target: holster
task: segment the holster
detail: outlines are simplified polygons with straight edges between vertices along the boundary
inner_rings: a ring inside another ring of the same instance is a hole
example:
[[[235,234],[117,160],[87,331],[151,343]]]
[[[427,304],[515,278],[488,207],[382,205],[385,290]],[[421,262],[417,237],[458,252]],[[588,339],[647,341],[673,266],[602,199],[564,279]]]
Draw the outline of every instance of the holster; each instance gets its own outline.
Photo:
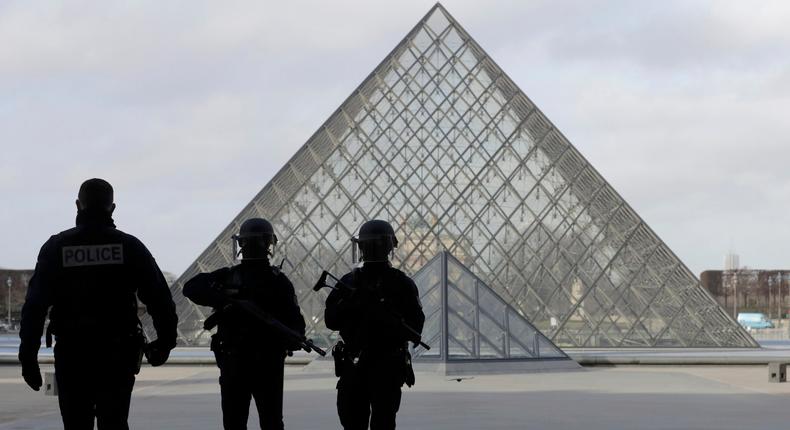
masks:
[[[228,360],[227,354],[231,353],[229,346],[219,333],[218,333],[211,336],[210,349],[214,354],[217,366],[222,369],[227,364]]]
[[[404,382],[408,387],[412,387],[415,383],[415,376],[412,363],[412,359],[411,355],[407,349],[403,351],[404,353],[403,374]]]
[[[223,341],[219,334],[215,334],[211,336],[210,346],[210,350],[216,354],[222,352],[224,348],[223,347],[225,346]]]
[[[345,360],[345,343],[341,340],[336,343],[332,349],[332,354],[334,362],[334,370],[335,376],[340,377],[344,374]]]
[[[139,374],[142,365],[142,361],[147,345],[147,340],[141,328],[133,335],[133,342],[136,353],[137,351],[137,356],[136,365],[134,369],[134,373],[135,375]]]
[[[351,348],[341,340],[336,343],[332,350],[332,355],[334,359],[335,369],[335,374],[338,378],[351,372],[360,365],[360,360],[362,353],[361,351]]]

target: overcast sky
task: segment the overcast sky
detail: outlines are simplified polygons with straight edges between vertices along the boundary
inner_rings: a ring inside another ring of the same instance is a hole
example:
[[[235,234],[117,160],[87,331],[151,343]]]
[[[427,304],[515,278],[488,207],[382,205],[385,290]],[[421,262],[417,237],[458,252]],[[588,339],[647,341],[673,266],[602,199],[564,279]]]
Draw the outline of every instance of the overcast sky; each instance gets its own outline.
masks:
[[[74,225],[76,188],[87,177],[104,177],[116,187],[116,224],[146,242],[163,269],[180,274],[434,4],[429,1],[133,1],[1,1],[0,6],[0,209],[0,267],[33,268],[39,247],[51,234]],[[752,268],[790,268],[790,1],[462,1],[446,0],[444,6],[694,272],[722,267],[724,254],[731,248]]]

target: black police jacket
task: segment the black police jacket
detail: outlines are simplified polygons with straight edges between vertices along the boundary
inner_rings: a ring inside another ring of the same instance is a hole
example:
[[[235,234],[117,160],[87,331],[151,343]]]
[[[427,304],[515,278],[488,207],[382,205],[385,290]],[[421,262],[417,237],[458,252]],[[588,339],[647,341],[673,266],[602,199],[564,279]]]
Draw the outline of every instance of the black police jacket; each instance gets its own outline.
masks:
[[[138,307],[137,299],[144,303],[152,319],[158,338],[166,345],[175,346],[177,334],[177,315],[168,285],[150,252],[137,238],[116,229],[110,214],[81,212],[77,216],[76,227],[52,236],[41,248],[35,270],[29,284],[25,302],[22,309],[20,357],[34,357],[39,348],[47,311],[51,306],[50,319],[57,339],[101,345],[112,339],[129,339],[139,332]]]
[[[421,333],[425,318],[420,302],[418,289],[412,280],[404,272],[382,263],[365,263],[362,268],[354,270],[340,278],[342,282],[356,289],[353,293],[340,289],[331,291],[326,301],[325,324],[330,330],[338,330],[347,348],[352,351],[367,351],[369,356],[386,355],[405,348],[413,336],[403,329],[396,314],[415,331]]]
[[[293,286],[285,274],[275,267],[271,266],[268,260],[252,260],[248,259],[233,267],[222,268],[213,272],[200,274],[192,278],[184,286],[183,295],[198,305],[212,307],[221,312],[215,339],[223,344],[223,349],[268,350],[279,353],[289,349],[297,349],[281,333],[240,309],[228,305],[231,299],[248,300],[254,303],[259,309],[299,334],[303,336],[305,332],[305,322],[300,310]]]

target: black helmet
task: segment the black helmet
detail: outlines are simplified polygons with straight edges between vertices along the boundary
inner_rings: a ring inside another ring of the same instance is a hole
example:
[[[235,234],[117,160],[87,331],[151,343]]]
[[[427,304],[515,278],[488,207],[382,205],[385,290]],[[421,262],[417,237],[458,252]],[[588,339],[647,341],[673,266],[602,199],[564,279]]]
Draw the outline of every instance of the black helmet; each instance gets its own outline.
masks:
[[[264,257],[270,254],[269,247],[274,246],[278,243],[278,239],[270,222],[262,218],[250,218],[243,222],[241,226],[238,234],[232,236],[234,243],[234,249],[238,243],[238,247],[242,250],[234,250],[234,255],[238,255],[239,252],[244,253],[246,258],[250,258],[245,254],[263,254]]]
[[[268,221],[262,218],[250,218],[242,223],[239,233],[233,237],[236,239],[243,239],[255,237],[264,237],[271,238],[271,243],[276,245],[277,239],[272,224]]]
[[[361,253],[361,260],[370,262],[377,261],[387,261],[390,253],[399,245],[393,228],[388,222],[381,220],[372,220],[365,222],[360,228],[358,238],[352,238],[352,241],[358,246]],[[357,261],[356,254],[353,260]],[[356,245],[353,249],[356,253]]]
[[[364,223],[360,228],[357,240],[361,242],[370,240],[387,239],[392,240],[393,247],[397,247],[398,244],[393,227],[386,221],[382,220],[371,220]]]

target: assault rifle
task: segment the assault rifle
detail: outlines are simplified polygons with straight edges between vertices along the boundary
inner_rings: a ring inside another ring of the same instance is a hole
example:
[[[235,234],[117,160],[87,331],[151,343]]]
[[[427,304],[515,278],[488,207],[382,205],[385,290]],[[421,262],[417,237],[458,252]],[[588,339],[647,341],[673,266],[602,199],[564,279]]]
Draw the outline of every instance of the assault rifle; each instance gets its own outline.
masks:
[[[276,331],[281,336],[288,341],[293,342],[308,353],[314,351],[322,356],[326,356],[326,351],[317,346],[309,339],[285,325],[255,304],[254,302],[248,300],[230,299],[228,304],[216,311],[204,321],[204,330],[210,330],[219,324],[221,318],[232,308],[237,309]]]
[[[313,288],[313,290],[317,292],[323,288],[329,288],[333,290],[344,291],[350,294],[354,292],[358,289],[345,283],[327,271],[323,271],[319,279]],[[421,340],[421,334],[407,324],[402,315],[396,311],[386,306],[384,308],[392,317],[398,321],[402,329],[403,329],[411,335],[410,341],[416,346],[421,346],[427,350],[431,350],[430,346],[425,343]],[[332,278],[336,282],[334,286],[329,285],[326,283],[327,277]],[[377,298],[379,303],[383,302],[383,299]]]

